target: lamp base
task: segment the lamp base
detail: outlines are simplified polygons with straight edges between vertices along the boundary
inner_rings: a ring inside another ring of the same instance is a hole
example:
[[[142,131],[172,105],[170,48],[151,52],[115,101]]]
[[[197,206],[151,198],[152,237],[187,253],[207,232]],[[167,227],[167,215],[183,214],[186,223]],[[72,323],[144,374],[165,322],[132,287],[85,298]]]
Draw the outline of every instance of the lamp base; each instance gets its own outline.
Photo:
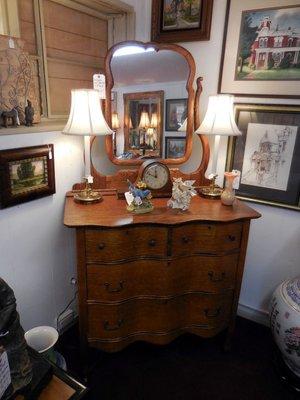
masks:
[[[91,185],[87,180],[85,189],[74,194],[74,201],[80,203],[88,204],[97,203],[101,201],[102,201],[102,197],[99,191],[93,191],[91,187]]]
[[[201,187],[199,191],[201,196],[211,199],[218,199],[220,198],[223,191],[223,189],[217,186],[215,182],[217,175],[214,175],[211,180],[211,184],[210,185],[205,187]]]

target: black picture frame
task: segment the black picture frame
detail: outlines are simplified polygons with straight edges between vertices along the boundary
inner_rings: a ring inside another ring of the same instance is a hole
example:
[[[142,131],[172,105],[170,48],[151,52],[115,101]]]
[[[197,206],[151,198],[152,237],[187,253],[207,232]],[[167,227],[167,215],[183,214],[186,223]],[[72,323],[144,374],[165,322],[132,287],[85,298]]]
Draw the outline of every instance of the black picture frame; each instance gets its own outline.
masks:
[[[183,157],[185,153],[186,141],[186,137],[178,136],[166,136],[165,139],[165,158],[178,158]]]
[[[0,151],[0,207],[5,208],[46,196],[51,195],[55,193],[54,147],[53,143],[44,145],[21,148],[7,149]]]
[[[187,117],[187,105],[188,99],[186,98],[183,98],[179,99],[167,99],[166,101],[165,124],[165,131],[170,131],[174,132],[178,131],[180,127],[183,123]],[[184,111],[182,113],[181,111],[183,107]],[[178,115],[182,115],[179,118]]]
[[[243,135],[229,138],[227,155],[226,170],[236,169],[241,171],[241,179],[239,188],[236,192],[237,197],[250,201],[297,210],[300,211],[300,106],[263,105],[255,104],[244,104],[236,103],[235,108],[235,115],[237,124]]]

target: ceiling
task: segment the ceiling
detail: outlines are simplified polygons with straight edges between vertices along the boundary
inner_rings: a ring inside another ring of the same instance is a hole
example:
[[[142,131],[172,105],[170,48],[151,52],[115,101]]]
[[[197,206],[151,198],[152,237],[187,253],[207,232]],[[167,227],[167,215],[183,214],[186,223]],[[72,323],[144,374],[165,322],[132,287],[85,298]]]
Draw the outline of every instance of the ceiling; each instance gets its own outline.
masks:
[[[111,66],[115,85],[114,87],[126,86],[164,82],[178,82],[187,81],[189,71],[189,67],[187,62],[183,56],[173,51],[165,50],[157,51],[114,57],[112,59]]]

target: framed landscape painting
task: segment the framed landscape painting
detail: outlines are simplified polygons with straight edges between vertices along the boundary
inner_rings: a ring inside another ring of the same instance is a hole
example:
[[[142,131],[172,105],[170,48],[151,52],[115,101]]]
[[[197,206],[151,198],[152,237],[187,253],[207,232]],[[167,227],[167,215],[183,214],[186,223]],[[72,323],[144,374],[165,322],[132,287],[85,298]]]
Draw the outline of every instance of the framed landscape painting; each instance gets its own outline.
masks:
[[[275,3],[269,0],[262,2],[258,0],[246,0],[242,2],[237,0],[228,0],[228,15],[224,37],[222,60],[219,82],[219,93],[229,93],[241,96],[283,97],[300,98],[300,3],[296,0],[278,0],[276,7],[270,7]]]
[[[239,197],[258,202],[300,210],[300,106],[260,105],[235,104],[236,123],[242,132],[242,136],[230,138],[228,147],[227,170],[238,169],[241,173],[240,188],[235,192]]]
[[[210,32],[213,4],[213,0],[152,0],[152,28],[151,37],[152,41],[165,42],[175,42],[201,40],[208,40],[210,36]]]
[[[0,198],[1,208],[9,207],[14,205],[50,195],[55,193],[54,157],[54,149],[52,144],[47,145],[37,146],[23,148],[8,149],[0,151]]]

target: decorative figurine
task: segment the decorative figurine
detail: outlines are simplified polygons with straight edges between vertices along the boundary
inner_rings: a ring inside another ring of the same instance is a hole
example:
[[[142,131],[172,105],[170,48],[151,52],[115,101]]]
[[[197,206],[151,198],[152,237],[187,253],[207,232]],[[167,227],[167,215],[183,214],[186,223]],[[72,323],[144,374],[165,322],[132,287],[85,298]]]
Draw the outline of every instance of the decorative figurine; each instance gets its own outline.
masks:
[[[32,106],[32,102],[29,100],[27,100],[27,106],[25,108],[25,125],[28,126],[33,126],[34,114],[34,108]]]
[[[129,187],[129,191],[125,194],[128,205],[127,210],[132,212],[139,213],[144,213],[151,212],[154,208],[150,200],[152,198],[151,193],[144,182],[140,181],[135,186],[128,180]]]
[[[11,119],[12,125],[14,127],[16,127],[21,124],[20,123],[18,112],[17,108],[13,108],[9,111],[2,111],[1,116],[3,120],[3,124],[6,129],[8,126],[8,119]]]
[[[192,185],[193,185],[195,181],[188,180],[184,181],[180,178],[174,178],[173,181],[172,194],[172,198],[167,202],[168,207],[176,209],[180,209],[184,211],[188,209],[190,204],[191,198],[197,194],[196,191]]]
[[[19,391],[31,383],[32,376],[32,370],[30,360],[27,351],[27,346],[24,337],[24,332],[19,320],[19,315],[16,309],[16,301],[13,290],[10,287],[4,280],[0,278],[0,335],[1,345],[7,353],[9,363],[12,387],[10,387],[11,393],[5,393],[3,399],[10,397],[10,395]]]

